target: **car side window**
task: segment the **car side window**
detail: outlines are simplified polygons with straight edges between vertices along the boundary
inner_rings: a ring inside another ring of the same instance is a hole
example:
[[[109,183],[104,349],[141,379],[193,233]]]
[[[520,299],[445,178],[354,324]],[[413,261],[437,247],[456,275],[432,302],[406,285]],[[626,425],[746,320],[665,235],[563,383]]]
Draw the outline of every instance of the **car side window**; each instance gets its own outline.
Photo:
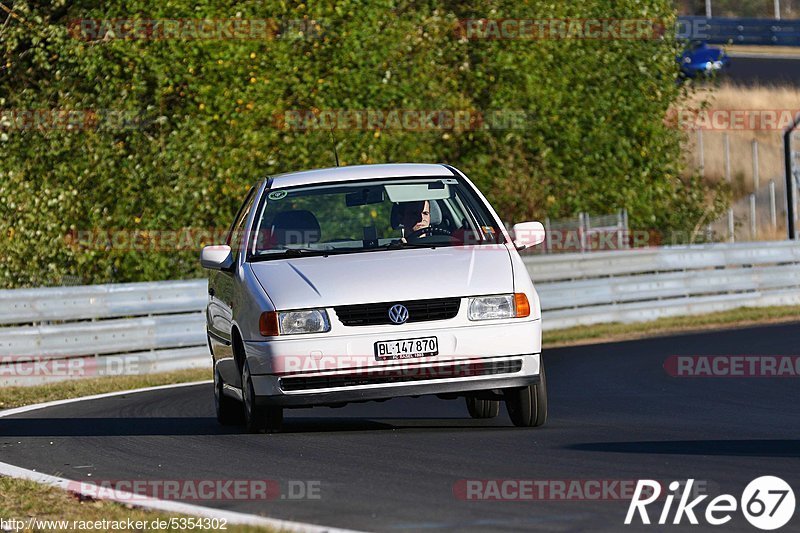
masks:
[[[231,248],[234,259],[238,258],[239,251],[241,250],[245,226],[248,216],[252,207],[255,196],[255,187],[251,188],[230,229],[227,237],[226,242]]]

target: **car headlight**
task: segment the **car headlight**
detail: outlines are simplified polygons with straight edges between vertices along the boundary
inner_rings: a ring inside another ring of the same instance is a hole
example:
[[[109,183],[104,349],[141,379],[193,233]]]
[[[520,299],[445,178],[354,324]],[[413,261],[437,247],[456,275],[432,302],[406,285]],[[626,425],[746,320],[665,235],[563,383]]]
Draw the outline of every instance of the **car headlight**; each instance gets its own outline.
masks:
[[[259,322],[259,328],[262,335],[267,336],[287,335],[311,333],[320,333],[330,331],[330,324],[327,313],[325,309],[310,309],[312,310],[290,311],[266,312],[261,315]]]
[[[530,306],[527,297],[524,293],[516,293],[514,294],[498,295],[477,297],[471,298],[469,302],[468,315],[469,320],[473,321],[510,318],[520,318],[530,316]]]

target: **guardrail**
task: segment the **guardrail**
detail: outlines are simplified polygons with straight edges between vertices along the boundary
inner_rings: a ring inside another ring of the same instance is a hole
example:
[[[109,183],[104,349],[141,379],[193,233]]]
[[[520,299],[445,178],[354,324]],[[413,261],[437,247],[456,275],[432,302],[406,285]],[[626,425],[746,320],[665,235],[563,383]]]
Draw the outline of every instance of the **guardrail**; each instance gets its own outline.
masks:
[[[207,299],[206,280],[141,283],[0,291],[0,385],[25,385],[79,377],[135,372],[142,373],[211,365],[205,336],[204,309]],[[664,317],[705,313],[744,307],[778,305],[800,305],[800,242],[784,241],[639,249],[593,253],[525,256],[524,261],[541,297],[544,330],[600,323],[646,321]],[[36,357],[38,366],[24,363]]]
[[[763,45],[800,46],[800,20],[782,20],[751,18],[708,18],[701,16],[683,16],[678,18],[680,27],[689,29],[688,38],[716,44],[740,44]]]
[[[800,244],[796,241],[779,241],[655,248],[564,256],[537,256],[524,259],[541,299],[544,330],[600,323],[648,321],[664,317],[707,313],[745,307],[800,304]]]
[[[132,373],[148,373],[211,365],[204,332],[205,322],[203,311],[207,300],[206,280],[190,280],[69,287],[5,290],[0,292],[0,386],[29,385],[73,378]]]

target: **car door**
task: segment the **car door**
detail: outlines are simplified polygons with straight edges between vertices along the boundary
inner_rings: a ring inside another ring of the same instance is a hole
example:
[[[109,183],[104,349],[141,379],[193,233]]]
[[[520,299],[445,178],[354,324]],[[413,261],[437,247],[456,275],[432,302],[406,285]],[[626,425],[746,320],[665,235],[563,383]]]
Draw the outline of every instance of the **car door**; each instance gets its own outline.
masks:
[[[212,271],[209,278],[209,297],[208,312],[209,334],[216,360],[233,358],[231,342],[231,335],[233,319],[232,314],[232,307],[237,273],[235,267],[233,271]],[[238,259],[242,245],[246,223],[255,198],[255,186],[249,192],[238,212],[228,232],[225,243],[231,247],[234,260],[234,265],[238,265]]]

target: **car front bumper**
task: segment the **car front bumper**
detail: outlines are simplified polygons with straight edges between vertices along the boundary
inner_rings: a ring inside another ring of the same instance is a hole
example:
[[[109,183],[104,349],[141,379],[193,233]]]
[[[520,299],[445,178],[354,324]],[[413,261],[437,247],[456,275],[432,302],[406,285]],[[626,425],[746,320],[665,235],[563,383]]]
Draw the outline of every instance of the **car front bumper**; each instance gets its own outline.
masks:
[[[516,356],[475,359],[467,361],[417,365],[401,363],[367,371],[344,371],[317,373],[300,376],[278,376],[272,375],[252,376],[257,405],[278,405],[288,407],[298,407],[384,399],[396,397],[435,394],[448,394],[526,386],[539,381],[540,354],[525,354]],[[323,382],[318,386],[307,378],[319,379]],[[287,380],[294,380],[292,387],[287,390]],[[307,388],[295,389],[298,383]]]
[[[431,394],[449,394],[524,386],[538,382],[541,350],[541,320],[511,320],[497,323],[463,325],[458,327],[412,328],[360,328],[357,333],[251,342],[244,343],[257,403],[261,405],[280,405],[288,407],[310,406]],[[439,354],[434,356],[397,360],[377,360],[374,351],[375,341],[436,336],[438,340]]]

